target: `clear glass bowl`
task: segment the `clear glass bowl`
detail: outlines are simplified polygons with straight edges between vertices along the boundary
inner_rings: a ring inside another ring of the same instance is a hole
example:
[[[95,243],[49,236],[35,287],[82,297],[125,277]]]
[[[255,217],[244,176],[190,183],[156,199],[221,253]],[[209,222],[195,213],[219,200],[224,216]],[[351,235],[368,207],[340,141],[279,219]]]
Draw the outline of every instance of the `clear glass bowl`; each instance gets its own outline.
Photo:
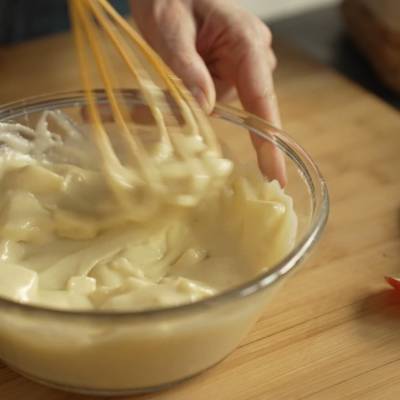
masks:
[[[34,380],[69,391],[102,395],[123,395],[158,390],[192,376],[219,362],[232,351],[249,331],[261,313],[268,312],[267,303],[281,282],[299,265],[305,256],[317,242],[327,220],[328,212],[328,196],[326,186],[317,167],[304,150],[288,136],[261,120],[244,112],[230,108],[218,107],[211,118],[220,139],[224,143],[233,159],[243,159],[255,157],[249,138],[249,131],[275,143],[285,155],[289,178],[286,192],[292,196],[299,221],[299,227],[295,248],[278,263],[256,278],[221,294],[195,303],[175,307],[139,312],[108,312],[62,311],[13,302],[0,297],[0,358],[12,368]],[[0,107],[0,121],[13,121],[32,126],[44,110],[60,109],[77,123],[83,123],[81,110],[86,102],[80,91],[33,98]],[[124,93],[125,98],[133,109],[142,110],[144,106],[138,93],[132,91]],[[107,102],[103,92],[97,91],[97,100],[100,104]]]

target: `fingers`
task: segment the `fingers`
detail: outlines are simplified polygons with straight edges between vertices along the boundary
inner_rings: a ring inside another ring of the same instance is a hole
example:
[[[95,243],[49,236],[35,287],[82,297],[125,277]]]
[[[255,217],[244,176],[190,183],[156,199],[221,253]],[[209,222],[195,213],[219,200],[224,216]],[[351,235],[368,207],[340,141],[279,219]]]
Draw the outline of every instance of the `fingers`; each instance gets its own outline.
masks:
[[[218,72],[215,72],[213,66],[209,64],[208,67],[211,74],[213,78],[214,86],[216,91],[216,95],[217,101],[224,103],[225,102],[230,102],[238,98],[237,91],[235,85],[231,82],[227,80],[222,79],[218,77]],[[275,55],[272,49],[267,49],[266,55],[265,59],[268,64],[270,71],[274,71],[277,65],[277,60]],[[279,122],[275,125],[278,126]]]
[[[232,84],[220,79],[214,77],[213,82],[214,80],[214,85],[216,92],[216,97],[218,101],[223,103],[232,101],[237,98],[237,93],[236,89]]]
[[[133,12],[137,11],[136,20],[145,38],[189,89],[205,111],[211,112],[215,105],[216,95],[214,84],[208,69],[203,60],[196,50],[196,41],[197,29],[193,14],[189,2],[185,2],[172,0],[164,1],[157,1],[147,0],[143,2],[134,1]],[[141,18],[141,13],[147,13],[145,18]]]
[[[272,73],[276,66],[276,58],[271,48],[272,35],[268,28],[257,18],[227,0],[200,0],[194,4],[198,4],[204,21],[203,26],[199,33],[199,50],[203,57],[208,60],[213,76],[235,87],[242,104],[246,110],[268,121],[273,125],[280,128],[281,122],[277,100],[274,88]],[[256,150],[260,169],[269,179],[277,179],[283,187],[286,183],[286,174],[283,154],[270,142],[252,134],[252,139]]]
[[[203,108],[209,112],[214,108],[217,95],[220,100],[230,99],[236,90],[244,109],[268,121],[279,129],[281,123],[278,105],[273,83],[272,72],[276,65],[276,59],[271,49],[272,36],[267,27],[257,18],[245,12],[232,2],[225,0],[199,0],[193,1],[185,0],[133,0],[132,4],[134,16],[143,34],[148,41],[191,91]],[[277,179],[283,187],[286,183],[286,175],[283,155],[273,143],[252,135],[261,171],[270,179]]]
[[[257,35],[246,32],[241,33],[241,46],[245,49],[238,60],[238,65],[236,71],[235,81],[240,99],[245,109],[267,120],[274,125],[280,127],[281,123],[270,64],[275,62],[269,49],[271,42],[271,34],[266,30],[262,29]]]
[[[265,43],[253,41],[253,44],[248,43],[248,51],[244,53],[239,63],[236,76],[236,84],[239,97],[245,109],[250,112],[268,121],[274,126],[281,128],[281,120],[273,82],[272,71],[276,64],[276,60],[272,52],[265,51]],[[285,164],[283,155],[275,145],[268,141],[262,139],[258,136],[252,135],[252,139],[256,150],[259,164],[261,171],[270,179],[277,179],[282,186],[286,186],[286,175]],[[263,41],[270,41],[270,37],[265,37]],[[268,48],[270,43],[266,43]]]

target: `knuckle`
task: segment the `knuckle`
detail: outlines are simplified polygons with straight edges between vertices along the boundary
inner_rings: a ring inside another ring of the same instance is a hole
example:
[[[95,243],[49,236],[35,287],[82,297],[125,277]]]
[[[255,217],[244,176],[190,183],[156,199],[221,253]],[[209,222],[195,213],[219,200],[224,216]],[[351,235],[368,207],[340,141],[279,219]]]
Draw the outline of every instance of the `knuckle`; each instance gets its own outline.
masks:
[[[171,66],[174,69],[185,70],[189,70],[193,67],[194,63],[194,58],[192,54],[188,51],[183,50],[175,53],[176,54],[171,54],[171,58],[170,62]]]
[[[261,43],[267,48],[271,47],[272,43],[273,36],[271,31],[269,27],[266,25],[260,20],[259,19],[257,25],[256,23],[257,29],[257,35]]]
[[[252,16],[247,19],[245,23],[242,23],[242,27],[240,31],[239,38],[242,44],[244,44],[250,47],[255,47],[262,46],[267,48],[271,46],[272,42],[272,33],[270,29],[260,20],[256,17]]]
[[[277,96],[275,92],[273,87],[267,86],[265,87],[256,89],[245,93],[243,98],[245,102],[248,106],[252,108],[259,104],[263,104],[266,102],[269,104],[277,104]]]
[[[244,25],[240,31],[239,38],[239,39],[242,43],[246,45],[250,45],[254,42],[255,36],[254,27],[250,25]]]
[[[271,50],[270,57],[270,67],[273,72],[277,67],[278,65],[278,61],[276,55]]]
[[[183,50],[179,52],[176,55],[177,62],[185,66],[191,66],[193,63],[193,58],[192,54],[188,51]]]
[[[269,27],[262,23],[261,33],[263,41],[269,47],[271,46],[273,37],[272,33]]]
[[[258,102],[262,100],[266,99],[270,102],[274,102],[277,101],[277,96],[273,88],[267,87],[265,89],[259,93],[255,94],[251,97],[251,101],[254,102]]]

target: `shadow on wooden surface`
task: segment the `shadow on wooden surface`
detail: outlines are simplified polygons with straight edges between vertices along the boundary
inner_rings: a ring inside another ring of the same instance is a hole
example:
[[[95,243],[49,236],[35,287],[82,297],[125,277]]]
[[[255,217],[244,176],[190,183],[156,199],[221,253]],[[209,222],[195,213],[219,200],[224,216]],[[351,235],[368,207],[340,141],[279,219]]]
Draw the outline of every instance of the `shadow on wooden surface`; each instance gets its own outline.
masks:
[[[365,298],[360,304],[359,311],[362,316],[359,320],[359,328],[358,333],[362,338],[364,340],[369,340],[374,341],[378,338],[377,345],[382,346],[382,339],[387,338],[386,344],[395,347],[396,352],[399,351],[400,337],[398,333],[400,330],[400,292],[389,288]],[[397,340],[392,340],[394,335],[399,339]]]

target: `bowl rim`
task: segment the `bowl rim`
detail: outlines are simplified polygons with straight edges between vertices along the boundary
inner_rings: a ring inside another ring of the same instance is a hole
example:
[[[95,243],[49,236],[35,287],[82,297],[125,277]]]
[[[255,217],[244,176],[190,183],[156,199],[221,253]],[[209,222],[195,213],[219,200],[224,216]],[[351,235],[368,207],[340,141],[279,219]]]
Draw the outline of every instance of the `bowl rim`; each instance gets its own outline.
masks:
[[[314,212],[310,226],[298,244],[279,262],[258,276],[232,288],[195,302],[172,306],[135,311],[123,310],[108,311],[98,310],[67,310],[18,302],[0,296],[0,307],[12,308],[33,313],[48,314],[63,318],[86,318],[91,317],[99,319],[120,318],[150,318],[163,317],[171,313],[178,314],[193,311],[200,311],[224,303],[245,298],[257,293],[275,284],[295,268],[311,250],[318,241],[328,220],[329,210],[329,196],[326,183],[317,165],[303,148],[289,135],[283,130],[275,127],[259,117],[234,107],[217,104],[214,111],[213,116],[245,128],[267,140],[271,141],[287,154],[291,152],[300,158],[300,162],[305,161],[309,166],[303,166],[306,170],[311,169],[316,178],[319,192],[319,203]],[[0,106],[0,123],[15,116],[25,115],[29,112],[45,111],[45,106],[50,106],[54,109],[58,109],[64,106],[82,106],[85,102],[84,92],[80,90],[72,90],[42,94],[7,103]],[[133,89],[118,89],[124,96],[128,94],[134,97],[134,101],[141,102],[140,93]],[[92,90],[98,100],[106,99],[103,89]],[[262,132],[261,129],[273,131],[275,133]],[[248,126],[249,123],[257,126]]]

